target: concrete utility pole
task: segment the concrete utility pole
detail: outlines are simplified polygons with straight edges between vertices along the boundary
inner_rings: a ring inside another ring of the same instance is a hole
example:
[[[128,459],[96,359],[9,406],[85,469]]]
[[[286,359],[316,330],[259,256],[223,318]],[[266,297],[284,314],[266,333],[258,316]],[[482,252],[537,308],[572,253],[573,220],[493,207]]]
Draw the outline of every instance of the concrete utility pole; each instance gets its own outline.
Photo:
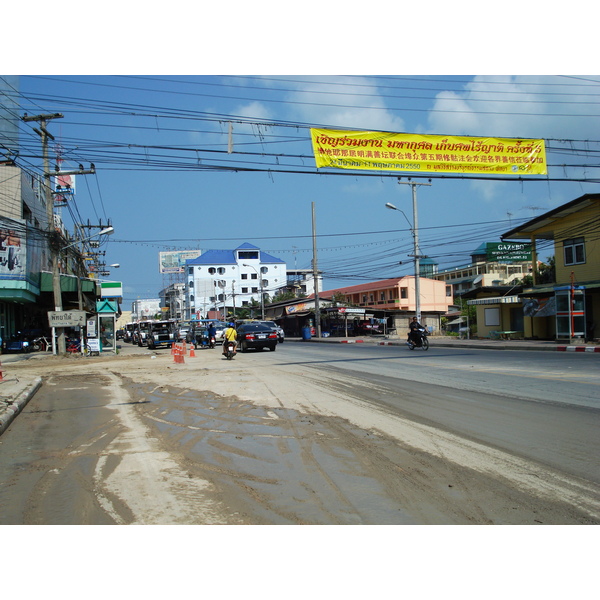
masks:
[[[59,237],[55,235],[54,210],[54,201],[50,181],[51,176],[83,174],[95,174],[95,169],[93,164],[90,170],[85,170],[81,164],[78,170],[66,171],[59,171],[57,166],[54,172],[50,172],[48,150],[48,139],[55,139],[47,130],[46,126],[48,120],[65,117],[59,113],[30,116],[26,114],[21,118],[25,122],[39,121],[39,128],[32,128],[41,138],[42,143],[44,182],[44,192],[47,211],[49,242],[50,250],[55,311],[62,312],[62,295],[59,266],[59,260],[61,249],[60,245],[56,241]],[[57,327],[58,354],[63,355],[66,354],[66,346],[64,328]],[[53,334],[52,344],[53,354],[57,354],[57,350]]]
[[[312,226],[313,248],[313,258],[312,262],[313,266],[314,293],[315,299],[315,330],[317,338],[321,338],[321,324],[320,305],[319,292],[318,277],[317,254],[316,220],[315,211],[315,203],[312,201]]]
[[[53,283],[53,293],[54,297],[55,311],[62,311],[62,299],[59,268],[58,262],[59,254],[59,248],[54,242],[54,235],[55,231],[53,198],[50,183],[50,176],[48,150],[48,139],[55,139],[46,129],[47,121],[57,118],[63,118],[63,115],[59,113],[30,116],[26,114],[21,118],[25,122],[29,122],[34,121],[39,122],[39,129],[34,128],[34,131],[41,137],[43,158],[44,184],[44,190],[47,212],[49,242]],[[58,354],[66,354],[66,346],[64,332],[64,328],[56,328],[58,332]],[[53,354],[56,354],[56,348],[54,334],[52,340]]]

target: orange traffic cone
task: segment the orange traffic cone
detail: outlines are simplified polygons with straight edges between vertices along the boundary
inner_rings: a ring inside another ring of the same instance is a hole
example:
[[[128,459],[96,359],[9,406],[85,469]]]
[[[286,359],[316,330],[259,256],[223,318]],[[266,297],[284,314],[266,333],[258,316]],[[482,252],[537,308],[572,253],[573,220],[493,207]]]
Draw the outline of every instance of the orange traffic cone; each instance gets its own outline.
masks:
[[[193,357],[195,357],[195,350],[193,344],[191,347],[190,345],[190,350],[189,354],[190,358]]]

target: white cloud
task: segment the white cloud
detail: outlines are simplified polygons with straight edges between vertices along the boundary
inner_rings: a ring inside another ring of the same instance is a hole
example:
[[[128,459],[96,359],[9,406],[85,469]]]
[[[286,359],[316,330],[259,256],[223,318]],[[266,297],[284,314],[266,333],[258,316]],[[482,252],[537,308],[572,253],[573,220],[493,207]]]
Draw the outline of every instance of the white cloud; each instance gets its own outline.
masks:
[[[592,130],[598,131],[600,127],[600,107],[597,102],[598,83],[570,77],[550,76],[520,76],[476,76],[461,92],[445,91],[438,94],[432,111],[429,116],[429,133],[507,137],[588,139]],[[599,77],[589,77],[588,79],[599,81]]]
[[[403,119],[394,115],[386,106],[382,98],[378,96],[377,86],[367,77],[328,76],[305,77],[302,83],[294,83],[298,90],[288,94],[289,106],[293,119],[306,123],[363,130],[403,131],[405,126]]]

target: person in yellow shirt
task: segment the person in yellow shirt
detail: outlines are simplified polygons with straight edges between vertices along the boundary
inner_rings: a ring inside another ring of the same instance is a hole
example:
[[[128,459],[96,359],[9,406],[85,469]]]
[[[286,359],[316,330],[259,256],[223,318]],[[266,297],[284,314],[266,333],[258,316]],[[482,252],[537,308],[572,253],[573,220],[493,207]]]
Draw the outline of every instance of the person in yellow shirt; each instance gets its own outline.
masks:
[[[223,355],[226,356],[227,354],[227,342],[232,341],[234,344],[234,353],[237,346],[237,332],[235,328],[235,324],[232,322],[230,322],[224,333],[223,340]]]

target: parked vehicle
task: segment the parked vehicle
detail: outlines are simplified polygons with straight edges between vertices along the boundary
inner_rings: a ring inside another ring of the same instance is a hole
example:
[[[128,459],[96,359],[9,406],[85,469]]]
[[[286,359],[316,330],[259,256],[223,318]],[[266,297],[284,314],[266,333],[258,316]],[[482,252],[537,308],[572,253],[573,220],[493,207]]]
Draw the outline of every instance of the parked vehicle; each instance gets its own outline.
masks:
[[[147,333],[146,344],[149,349],[154,349],[163,345],[170,348],[175,342],[175,322],[171,320],[164,320],[160,321],[150,321]]]
[[[141,347],[147,345],[147,336],[151,321],[149,320],[145,320],[136,322],[134,332],[134,343]]]
[[[252,323],[244,323],[237,328],[237,341],[241,352],[245,352],[250,349],[262,350],[264,348],[269,348],[270,351],[275,351],[278,343],[278,334],[273,328],[262,323],[256,322]]]
[[[285,339],[285,334],[283,328],[281,327],[273,321],[260,321],[257,323],[261,323],[266,325],[270,327],[276,331],[278,335],[278,339],[279,343],[283,343]]]
[[[135,323],[131,322],[133,323],[129,323],[125,324],[123,341],[128,343],[132,343],[133,339],[133,335],[135,327]]]
[[[423,328],[418,328],[413,331],[413,335],[407,340],[407,344],[410,350],[414,350],[416,348],[421,348],[426,352],[429,348],[429,343],[427,338],[428,334],[427,330]]]
[[[5,344],[5,350],[8,352],[18,352],[27,353],[31,351],[31,347],[29,339],[21,332],[16,333],[18,334],[13,334]]]
[[[366,320],[359,322],[356,326],[356,331],[358,335],[365,334],[374,334],[383,333],[383,326],[379,323]]]

